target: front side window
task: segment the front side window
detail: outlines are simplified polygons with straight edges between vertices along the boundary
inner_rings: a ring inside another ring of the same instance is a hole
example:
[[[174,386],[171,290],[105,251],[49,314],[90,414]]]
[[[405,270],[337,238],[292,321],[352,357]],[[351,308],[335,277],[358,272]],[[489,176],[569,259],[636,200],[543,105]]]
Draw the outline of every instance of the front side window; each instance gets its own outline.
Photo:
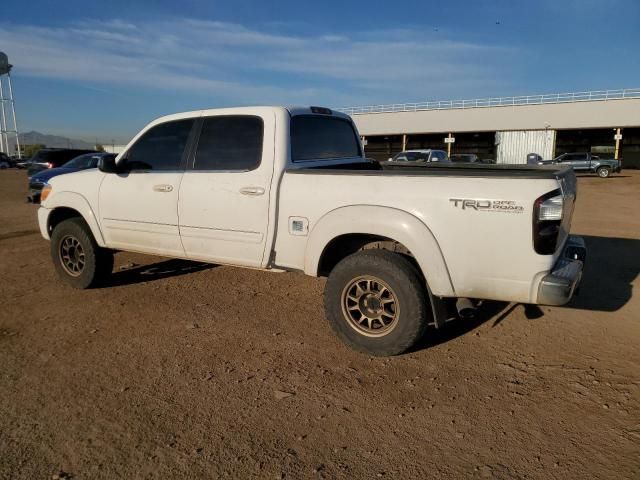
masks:
[[[126,157],[126,162],[130,170],[176,170],[180,168],[182,157],[195,119],[186,119],[159,124],[153,127],[143,134],[128,151]]]
[[[291,121],[291,157],[293,162],[317,160],[342,159],[361,157],[361,143],[350,121],[342,118],[325,116],[299,115],[293,117]]]
[[[235,116],[221,116],[204,118],[193,166],[194,170],[213,170],[222,171],[226,170],[247,171],[256,169],[260,164],[262,156],[263,144],[263,134],[264,128],[262,119],[256,116],[242,115]]]

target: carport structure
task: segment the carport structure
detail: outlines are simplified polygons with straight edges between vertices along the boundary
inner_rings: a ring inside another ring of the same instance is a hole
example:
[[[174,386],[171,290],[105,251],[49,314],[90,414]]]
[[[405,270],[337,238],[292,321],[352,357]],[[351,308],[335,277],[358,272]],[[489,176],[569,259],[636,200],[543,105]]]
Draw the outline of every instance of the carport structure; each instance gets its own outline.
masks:
[[[568,151],[602,153],[624,159],[625,166],[640,166],[640,89],[627,89],[467,100],[458,100],[340,108],[352,116],[365,140],[366,155],[381,161],[404,149],[419,148],[435,148],[448,150],[452,153],[475,153],[481,158],[495,159],[499,163],[526,163],[527,153],[537,153],[546,159]],[[454,138],[448,143],[445,138]]]

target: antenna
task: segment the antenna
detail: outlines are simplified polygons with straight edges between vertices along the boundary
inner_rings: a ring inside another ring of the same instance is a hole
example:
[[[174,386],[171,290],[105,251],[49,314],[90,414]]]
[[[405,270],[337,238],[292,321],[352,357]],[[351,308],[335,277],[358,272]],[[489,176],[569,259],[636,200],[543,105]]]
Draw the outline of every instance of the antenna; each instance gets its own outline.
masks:
[[[9,62],[8,57],[4,52],[0,52],[0,150],[11,155],[9,141],[10,137],[14,137],[15,141],[15,148],[19,159],[22,159],[15,109],[15,102],[13,96],[13,91],[10,73],[12,66]],[[5,97],[5,84],[8,88],[8,97]],[[13,128],[11,129],[11,123],[13,123]]]

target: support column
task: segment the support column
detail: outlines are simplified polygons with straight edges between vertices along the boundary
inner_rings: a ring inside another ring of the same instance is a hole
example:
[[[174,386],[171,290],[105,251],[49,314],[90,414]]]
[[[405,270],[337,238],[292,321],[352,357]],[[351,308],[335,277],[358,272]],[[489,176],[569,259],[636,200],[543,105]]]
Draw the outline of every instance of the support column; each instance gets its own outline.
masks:
[[[450,140],[447,144],[447,154],[450,158],[451,154],[451,142]],[[452,138],[452,134],[453,133],[449,132],[448,137],[450,139]]]
[[[402,139],[402,151],[405,151],[406,149],[408,138],[409,137],[405,134],[403,134]]]
[[[620,141],[622,138],[621,132],[621,128],[618,127],[616,130],[615,141],[615,148],[614,159],[617,160],[619,159],[619,153]]]
[[[13,117],[14,131],[16,138],[16,145],[18,152],[18,159],[22,159],[20,144],[16,115],[15,110],[15,103],[13,93],[12,83],[11,79],[10,72],[7,72],[7,76],[9,89],[9,99]]]

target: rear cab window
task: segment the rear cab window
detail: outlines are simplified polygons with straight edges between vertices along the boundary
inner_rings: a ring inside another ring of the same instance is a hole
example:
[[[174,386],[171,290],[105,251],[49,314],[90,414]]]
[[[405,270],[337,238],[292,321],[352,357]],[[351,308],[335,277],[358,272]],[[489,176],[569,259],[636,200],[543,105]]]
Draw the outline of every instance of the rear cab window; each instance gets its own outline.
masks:
[[[291,138],[291,159],[293,163],[326,160],[362,159],[362,149],[360,140],[351,121],[345,118],[322,115],[294,115],[291,120],[290,134]]]

